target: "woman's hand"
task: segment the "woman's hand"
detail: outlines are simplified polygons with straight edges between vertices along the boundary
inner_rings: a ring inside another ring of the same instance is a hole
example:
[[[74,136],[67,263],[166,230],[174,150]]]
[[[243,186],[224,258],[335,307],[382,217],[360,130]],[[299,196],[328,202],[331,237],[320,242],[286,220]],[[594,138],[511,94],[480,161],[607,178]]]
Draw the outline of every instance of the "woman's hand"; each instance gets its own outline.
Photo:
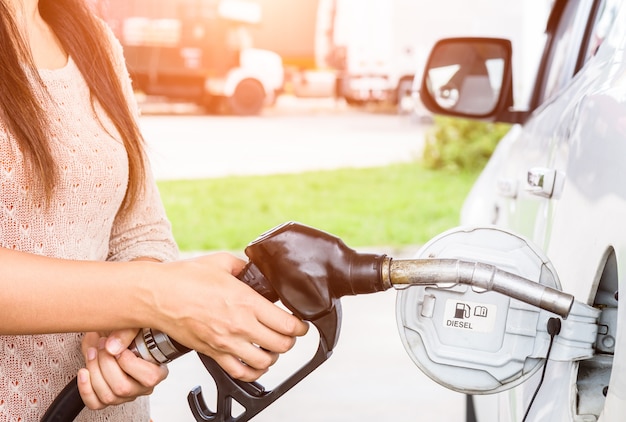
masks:
[[[151,394],[155,386],[166,378],[168,374],[167,366],[153,364],[135,356],[128,348],[139,330],[119,330],[106,337],[100,333],[91,332],[86,334],[82,342],[82,350],[86,363],[86,367],[79,370],[77,380],[80,393],[84,403],[89,408],[95,410],[104,408],[110,405],[116,405],[134,400],[139,396]]]
[[[246,266],[244,261],[228,253],[216,253],[187,260],[158,265],[166,266],[171,279],[166,295],[158,298],[160,302],[157,308],[163,315],[157,328],[166,333],[182,344],[211,357],[230,375],[234,378],[249,382],[257,379],[266,372],[271,365],[275,363],[280,353],[285,353],[293,347],[297,336],[303,336],[308,331],[308,324],[272,303],[235,277]]]

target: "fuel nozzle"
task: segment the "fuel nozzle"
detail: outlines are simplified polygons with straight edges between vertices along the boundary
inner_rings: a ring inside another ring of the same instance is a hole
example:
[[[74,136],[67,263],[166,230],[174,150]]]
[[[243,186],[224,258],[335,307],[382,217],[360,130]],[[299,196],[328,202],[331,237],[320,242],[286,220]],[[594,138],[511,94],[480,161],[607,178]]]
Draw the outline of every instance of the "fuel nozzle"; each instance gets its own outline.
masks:
[[[294,222],[287,222],[263,234],[246,247],[245,252],[249,259],[248,264],[237,277],[272,302],[280,301],[295,315],[304,320],[313,321],[340,309],[339,298],[345,296],[378,292],[390,287],[383,284],[382,276],[384,264],[390,260],[384,255],[360,253],[348,247],[341,239],[322,231]],[[152,362],[167,363],[191,350],[159,330],[146,328],[136,337],[131,349],[136,355]],[[320,329],[331,347],[336,344],[340,322],[338,317]]]
[[[295,315],[312,323],[318,330],[320,337],[317,351],[312,359],[273,390],[267,391],[257,383],[246,383],[233,379],[209,357],[199,354],[201,360],[216,382],[218,393],[217,412],[210,411],[198,387],[187,396],[192,411],[197,421],[229,421],[231,405],[234,399],[247,410],[237,418],[238,422],[247,421],[278,398],[329,358],[338,340],[341,323],[341,297],[383,291],[394,287],[398,289],[409,286],[469,285],[476,291],[495,291],[565,317],[569,314],[574,297],[558,290],[481,262],[441,257],[401,260],[395,260],[383,254],[360,253],[348,247],[341,239],[322,231],[294,222],[288,222],[265,233],[248,245],[244,251],[250,260],[238,278],[272,302],[280,301]],[[131,348],[140,358],[159,363],[167,363],[191,350],[170,336],[157,330],[146,328],[140,332]],[[74,380],[55,401],[42,421],[50,421],[60,414],[68,414],[67,409],[78,412],[84,407]],[[66,406],[68,400],[77,406]]]
[[[329,307],[333,300],[347,295],[366,294],[386,290],[392,287],[401,288],[416,285],[462,284],[471,286],[476,290],[495,291],[567,318],[574,300],[573,296],[486,263],[457,259],[443,259],[429,258],[396,260],[384,255],[360,253],[350,248],[340,239],[317,229],[291,222],[278,227],[255,240],[246,249],[246,254],[259,268],[277,292],[283,302],[300,317],[311,317]],[[292,294],[294,290],[300,294]]]
[[[495,291],[557,314],[566,318],[574,300],[573,296],[485,263],[451,259],[422,258],[396,260],[383,254],[361,253],[347,246],[341,239],[326,232],[294,222],[287,222],[263,234],[246,247],[245,252],[249,259],[249,263],[238,277],[273,302],[280,300],[295,315],[304,320],[312,321],[340,307],[338,301],[342,296],[374,293],[392,288],[402,288],[414,285],[465,284],[484,291]],[[158,330],[144,329],[136,339],[132,350],[141,358],[165,364],[190,350]],[[334,348],[338,334],[338,327],[329,326],[322,331]]]

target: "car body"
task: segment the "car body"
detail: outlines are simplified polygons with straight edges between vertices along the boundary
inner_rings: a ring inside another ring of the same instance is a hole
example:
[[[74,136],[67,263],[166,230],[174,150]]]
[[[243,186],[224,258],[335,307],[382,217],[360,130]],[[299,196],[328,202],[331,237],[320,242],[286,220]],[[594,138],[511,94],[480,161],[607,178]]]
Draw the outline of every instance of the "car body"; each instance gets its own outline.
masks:
[[[467,420],[488,421],[623,421],[626,417],[626,306],[620,306],[618,294],[626,269],[626,77],[626,2],[619,0],[556,0],[546,26],[546,42],[527,109],[515,110],[514,105],[511,44],[502,39],[471,38],[443,40],[435,46],[427,63],[420,89],[421,100],[435,114],[511,123],[512,129],[501,141],[466,199],[461,214],[461,225],[481,226],[491,225],[523,235],[544,251],[558,273],[562,289],[581,301],[601,310],[598,334],[593,358],[569,362],[547,362],[544,382],[538,390],[540,372],[518,386],[496,394],[471,396],[472,414]],[[483,64],[498,63],[485,73],[469,71],[470,65],[461,61],[461,51],[484,49],[495,48],[493,56],[483,59]],[[461,82],[468,82],[470,74],[479,82],[470,89],[460,83],[452,84],[450,74],[437,80],[438,71],[453,68],[467,71]]]

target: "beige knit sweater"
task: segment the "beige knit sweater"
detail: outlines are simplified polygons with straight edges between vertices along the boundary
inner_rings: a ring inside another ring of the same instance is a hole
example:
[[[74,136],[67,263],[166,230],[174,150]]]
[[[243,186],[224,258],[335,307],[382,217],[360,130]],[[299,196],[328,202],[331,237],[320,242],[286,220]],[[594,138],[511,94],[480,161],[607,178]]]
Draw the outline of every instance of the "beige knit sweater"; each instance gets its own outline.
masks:
[[[74,260],[94,260],[127,261],[139,257],[152,257],[164,261],[176,259],[178,251],[155,184],[149,171],[145,194],[134,211],[125,218],[116,216],[127,187],[128,173],[126,151],[115,129],[99,106],[92,107],[88,87],[71,57],[66,66],[56,70],[41,70],[40,74],[50,95],[39,96],[52,121],[50,140],[60,171],[60,181],[49,209],[42,207],[42,197],[24,172],[23,156],[0,118],[0,246],[37,254]],[[81,333],[69,334],[14,336],[0,336],[0,422],[38,421],[59,392],[84,364],[80,349]],[[77,421],[149,421],[148,398],[140,398],[134,402],[120,406],[113,406],[98,412],[84,410]],[[112,42],[116,66],[132,107],[137,110],[120,45],[109,32]],[[11,268],[2,268],[5,278]]]

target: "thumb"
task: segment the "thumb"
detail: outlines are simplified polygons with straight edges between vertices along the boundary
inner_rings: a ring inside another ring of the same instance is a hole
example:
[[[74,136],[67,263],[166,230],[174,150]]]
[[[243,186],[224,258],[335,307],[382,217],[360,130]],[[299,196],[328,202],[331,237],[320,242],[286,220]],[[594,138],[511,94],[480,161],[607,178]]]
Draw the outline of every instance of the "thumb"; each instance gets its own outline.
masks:
[[[107,338],[105,345],[107,352],[114,356],[121,354],[133,341],[137,334],[139,330],[137,329],[124,329],[111,332]]]

